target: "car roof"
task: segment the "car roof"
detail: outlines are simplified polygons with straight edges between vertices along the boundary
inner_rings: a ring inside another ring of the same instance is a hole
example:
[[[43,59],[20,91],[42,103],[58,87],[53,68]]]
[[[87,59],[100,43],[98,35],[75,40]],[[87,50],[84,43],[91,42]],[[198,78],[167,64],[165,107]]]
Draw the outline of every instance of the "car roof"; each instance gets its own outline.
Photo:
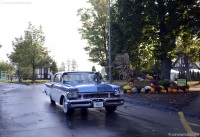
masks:
[[[60,71],[62,72],[58,72],[55,74],[60,74],[73,73],[97,73],[93,71]]]

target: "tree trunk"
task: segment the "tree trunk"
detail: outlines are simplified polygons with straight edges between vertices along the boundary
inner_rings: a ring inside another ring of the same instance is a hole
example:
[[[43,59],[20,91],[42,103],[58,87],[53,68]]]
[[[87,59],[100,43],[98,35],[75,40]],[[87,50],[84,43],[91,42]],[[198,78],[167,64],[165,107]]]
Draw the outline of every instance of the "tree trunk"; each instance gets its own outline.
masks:
[[[161,46],[161,48],[159,52],[160,52],[161,68],[161,79],[170,79],[170,75],[171,65],[172,64],[171,59],[167,58],[167,52],[168,52],[166,48],[166,47],[170,45],[165,38],[166,32],[165,15],[165,9],[164,0],[160,0],[156,1],[158,2],[158,8],[159,12],[158,16],[159,22],[159,31],[160,29],[159,35],[159,39]]]
[[[170,79],[170,75],[171,67],[172,62],[171,59],[164,57],[165,58],[161,59],[161,79]]]
[[[20,72],[19,67],[17,71],[18,78],[18,82],[22,82],[22,76]]]
[[[186,77],[188,81],[191,81],[191,77],[189,69],[189,60],[187,55],[185,53],[184,56],[184,61],[186,73]]]
[[[35,80],[35,67],[36,66],[32,65],[32,81],[34,84]]]

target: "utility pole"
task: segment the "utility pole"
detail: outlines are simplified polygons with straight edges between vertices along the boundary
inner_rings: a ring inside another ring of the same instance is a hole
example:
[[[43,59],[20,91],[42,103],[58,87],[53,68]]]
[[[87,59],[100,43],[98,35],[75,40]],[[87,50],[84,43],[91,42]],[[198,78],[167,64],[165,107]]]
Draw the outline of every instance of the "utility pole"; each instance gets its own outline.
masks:
[[[110,28],[111,28],[110,25],[111,27],[110,22],[110,0],[108,0],[108,11],[109,21],[108,19],[109,29],[108,33],[109,37],[109,66],[108,64],[109,68],[109,80],[111,84],[112,82],[112,70],[111,57],[111,37],[110,33],[111,35]]]

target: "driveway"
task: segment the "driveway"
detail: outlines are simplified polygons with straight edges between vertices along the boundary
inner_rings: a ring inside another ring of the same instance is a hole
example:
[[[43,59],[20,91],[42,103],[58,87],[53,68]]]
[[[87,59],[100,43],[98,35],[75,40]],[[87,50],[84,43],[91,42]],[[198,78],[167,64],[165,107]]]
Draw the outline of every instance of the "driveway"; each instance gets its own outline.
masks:
[[[125,105],[118,107],[115,113],[111,115],[107,114],[104,108],[94,109],[93,108],[85,110],[79,109],[75,110],[74,116],[68,117],[63,113],[62,108],[59,104],[51,105],[50,102],[49,97],[43,93],[44,85],[32,85],[28,86],[11,84],[11,85],[7,84],[2,87],[9,87],[9,90],[4,89],[0,94],[0,136],[3,137],[65,137],[63,136],[72,137],[141,137],[154,137],[160,136],[164,137],[175,136],[180,136],[192,134],[199,137],[200,130],[199,126],[200,124],[200,120],[196,118],[184,116],[184,112],[178,112],[156,108],[151,106],[148,106],[134,102],[134,100],[128,100],[125,97]]]

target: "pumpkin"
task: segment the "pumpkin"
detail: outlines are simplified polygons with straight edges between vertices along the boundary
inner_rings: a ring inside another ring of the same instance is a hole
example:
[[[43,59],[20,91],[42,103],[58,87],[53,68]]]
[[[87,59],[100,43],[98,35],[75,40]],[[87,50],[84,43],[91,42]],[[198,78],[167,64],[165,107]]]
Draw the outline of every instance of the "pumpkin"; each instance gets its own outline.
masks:
[[[145,93],[146,91],[145,87],[144,89],[143,87],[140,91],[141,93]]]
[[[151,88],[150,91],[150,93],[155,93],[155,89],[153,88]]]
[[[153,79],[153,77],[151,76],[147,76],[147,79]]]
[[[177,93],[177,89],[172,89],[172,93]]]
[[[167,91],[169,92],[167,93],[172,93],[172,88],[169,87]]]
[[[134,86],[131,90],[131,92],[138,92],[138,89],[135,87]]]
[[[162,89],[161,92],[162,93],[166,93],[166,90]]]
[[[131,93],[131,90],[127,90],[126,93],[129,94]]]
[[[166,89],[162,86],[159,87],[163,90]]]
[[[123,89],[126,90],[130,90],[131,88],[131,86],[127,85],[123,86]]]
[[[178,89],[177,93],[178,92],[179,93],[183,93],[184,91],[182,89]]]
[[[189,91],[188,87],[187,89],[186,87],[185,92],[188,93]]]

